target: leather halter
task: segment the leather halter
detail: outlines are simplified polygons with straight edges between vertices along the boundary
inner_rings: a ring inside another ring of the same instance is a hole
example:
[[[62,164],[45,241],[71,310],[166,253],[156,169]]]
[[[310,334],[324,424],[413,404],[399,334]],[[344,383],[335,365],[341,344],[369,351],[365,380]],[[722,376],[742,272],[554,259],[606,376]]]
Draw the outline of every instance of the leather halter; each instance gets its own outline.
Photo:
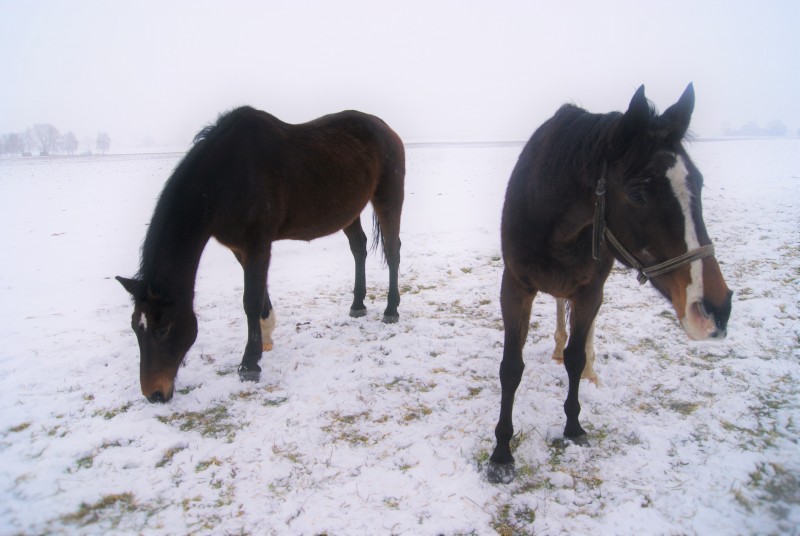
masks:
[[[641,285],[646,283],[650,278],[665,274],[693,261],[714,255],[714,244],[705,245],[663,262],[652,266],[646,267],[627,249],[621,243],[606,225],[605,216],[606,170],[606,163],[604,163],[601,177],[597,184],[596,193],[595,212],[592,235],[592,257],[596,260],[600,260],[600,251],[605,236],[621,257],[638,271],[637,279]]]

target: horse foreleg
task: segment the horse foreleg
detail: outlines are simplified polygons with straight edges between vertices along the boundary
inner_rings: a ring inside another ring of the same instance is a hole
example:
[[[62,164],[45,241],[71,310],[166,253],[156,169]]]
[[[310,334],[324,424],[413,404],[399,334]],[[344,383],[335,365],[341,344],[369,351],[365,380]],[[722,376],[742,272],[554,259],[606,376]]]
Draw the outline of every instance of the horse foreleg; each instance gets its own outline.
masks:
[[[536,292],[522,288],[506,268],[504,272],[501,287],[501,307],[505,331],[503,356],[500,368],[501,398],[500,415],[495,429],[496,445],[491,457],[487,472],[488,479],[492,482],[500,482],[507,483],[514,478],[514,459],[509,445],[514,432],[512,415],[515,393],[520,383],[524,367],[522,352],[528,333],[532,303]]]
[[[567,397],[564,406],[567,421],[564,432],[564,436],[579,444],[587,444],[586,433],[579,423],[580,406],[579,399],[579,390],[580,380],[587,363],[586,351],[588,338],[591,333],[594,320],[602,302],[602,288],[598,289],[587,287],[571,299],[570,332],[569,340],[564,352],[564,363],[567,371],[569,384]]]
[[[349,315],[355,318],[366,316],[366,308],[364,301],[366,294],[365,268],[367,253],[367,237],[363,230],[359,215],[348,227],[344,228],[344,232],[348,238],[351,251],[353,255],[355,263],[355,280],[353,293],[354,297],[350,310]]]
[[[271,307],[267,292],[267,273],[269,265],[271,244],[267,244],[266,248],[262,245],[241,256],[244,270],[244,288],[243,303],[248,325],[248,338],[243,357],[239,369],[239,376],[242,381],[259,381],[261,369],[258,362],[264,349],[264,340],[262,336],[262,330],[266,331],[271,343],[271,333],[270,324],[274,325],[274,314],[271,314]]]

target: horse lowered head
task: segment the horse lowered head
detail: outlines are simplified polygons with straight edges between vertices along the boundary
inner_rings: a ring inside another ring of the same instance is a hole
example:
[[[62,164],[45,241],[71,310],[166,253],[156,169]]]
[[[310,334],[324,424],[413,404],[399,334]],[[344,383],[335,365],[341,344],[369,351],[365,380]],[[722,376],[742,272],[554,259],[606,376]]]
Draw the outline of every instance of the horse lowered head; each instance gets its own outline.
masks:
[[[131,326],[137,338],[140,351],[140,384],[143,395],[151,402],[166,402],[172,399],[177,372],[187,352],[196,339],[198,331],[196,316],[193,311],[191,294],[187,296],[173,296],[140,280],[118,277],[116,278],[131,295],[134,303]]]
[[[688,155],[682,143],[688,129],[694,105],[694,91],[691,83],[678,101],[659,116],[654,114],[641,86],[619,122],[615,136],[616,156],[609,159],[605,173],[606,206],[604,234],[609,246],[621,262],[638,270],[640,283],[649,279],[657,290],[670,300],[681,324],[690,339],[709,340],[725,338],[731,307],[731,292],[725,283],[703,220],[701,197],[703,177]],[[598,187],[597,196],[603,195]]]

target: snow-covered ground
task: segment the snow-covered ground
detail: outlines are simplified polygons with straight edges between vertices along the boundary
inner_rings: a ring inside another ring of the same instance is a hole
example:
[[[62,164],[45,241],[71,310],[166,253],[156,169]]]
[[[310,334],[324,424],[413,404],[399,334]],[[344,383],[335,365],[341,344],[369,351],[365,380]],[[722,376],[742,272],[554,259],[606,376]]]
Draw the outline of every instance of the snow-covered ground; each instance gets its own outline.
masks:
[[[269,285],[278,316],[274,350],[262,356],[262,382],[240,384],[236,372],[245,340],[241,271],[230,252],[212,242],[201,262],[195,306],[201,331],[178,376],[176,397],[166,405],[148,404],[138,389],[138,346],[129,325],[132,307],[114,275],[132,276],[138,267],[138,249],[159,191],[181,154],[0,159],[0,533],[297,534],[655,534],[798,534],[800,512],[800,140],[695,142],[689,149],[705,176],[704,217],[734,299],[728,339],[720,343],[690,343],[676,322],[669,304],[630,273],[615,268],[596,327],[600,386],[581,385],[582,421],[591,435],[589,448],[562,443],[566,371],[551,360],[555,305],[551,297],[537,297],[525,357],[527,365],[515,407],[517,479],[510,485],[490,485],[483,476],[499,408],[498,369],[501,353],[499,217],[505,185],[522,145],[409,147],[406,202],[403,216],[400,323],[382,325],[388,274],[375,254],[368,261],[369,316],[348,318],[354,267],[343,233],[311,243],[285,242],[275,245]]]

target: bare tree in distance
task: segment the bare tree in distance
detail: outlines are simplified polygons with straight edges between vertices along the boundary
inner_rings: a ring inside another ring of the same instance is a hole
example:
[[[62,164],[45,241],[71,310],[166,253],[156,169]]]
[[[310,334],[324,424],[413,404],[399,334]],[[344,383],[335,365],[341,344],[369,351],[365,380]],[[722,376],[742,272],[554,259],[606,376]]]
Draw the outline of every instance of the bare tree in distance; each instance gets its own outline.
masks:
[[[50,154],[56,150],[59,139],[59,132],[57,128],[51,124],[34,124],[32,131],[33,138],[40,148],[40,154],[45,156]]]
[[[75,154],[79,144],[77,136],[71,131],[69,131],[61,137],[60,144],[64,152],[70,155]]]
[[[97,140],[96,144],[97,150],[104,154],[109,150],[110,146],[111,140],[109,136],[106,132],[102,132],[97,134]]]
[[[2,136],[0,140],[0,154],[15,156],[22,155],[25,151],[25,143],[22,135],[15,133],[10,133]]]

